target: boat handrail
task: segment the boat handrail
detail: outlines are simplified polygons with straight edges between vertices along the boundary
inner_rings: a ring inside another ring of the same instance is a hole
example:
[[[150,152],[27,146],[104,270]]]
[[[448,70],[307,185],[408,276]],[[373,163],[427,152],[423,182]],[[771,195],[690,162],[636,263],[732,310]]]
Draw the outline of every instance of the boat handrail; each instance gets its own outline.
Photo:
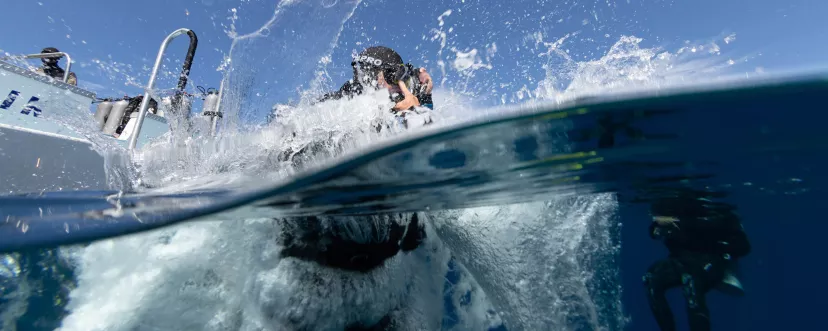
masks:
[[[69,78],[72,61],[70,55],[64,52],[56,52],[54,53],[39,53],[35,54],[23,55],[23,59],[46,58],[59,58],[66,57],[67,61],[66,67],[63,78],[63,83],[67,83]],[[3,60],[15,57],[16,56],[7,56],[0,58],[0,60]]]
[[[173,110],[179,102],[175,99],[180,99],[180,95],[185,89],[197,44],[197,36],[191,29],[182,28],[173,32],[166,37],[161,45],[146,88],[143,100],[142,100],[137,120],[129,142],[129,150],[132,151],[135,149],[142,126],[147,113],[151,96],[151,92],[154,88],[157,75],[167,47],[172,40],[180,35],[187,34],[190,39],[190,43],[184,63],[183,68],[177,87],[180,93],[176,93],[177,98],[173,99]]]

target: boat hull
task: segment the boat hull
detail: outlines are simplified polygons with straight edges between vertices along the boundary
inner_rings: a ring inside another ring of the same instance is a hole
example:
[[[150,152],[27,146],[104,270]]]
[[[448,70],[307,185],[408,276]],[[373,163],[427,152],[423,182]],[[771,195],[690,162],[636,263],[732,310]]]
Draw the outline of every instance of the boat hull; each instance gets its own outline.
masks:
[[[106,177],[103,157],[93,150],[90,143],[79,139],[60,138],[50,135],[39,133],[0,127],[0,171],[4,172],[0,178],[0,194],[36,192],[43,191],[91,189],[106,189]]]
[[[94,93],[41,75],[0,60],[0,170],[3,174],[0,178],[0,194],[33,192],[48,190],[106,189],[106,179],[103,157],[94,150],[88,137],[94,135],[109,139],[126,148],[136,119],[132,117],[121,136],[117,138],[97,132],[97,123],[90,111],[95,97]],[[166,119],[149,113],[146,118],[137,144],[138,148],[170,130]]]

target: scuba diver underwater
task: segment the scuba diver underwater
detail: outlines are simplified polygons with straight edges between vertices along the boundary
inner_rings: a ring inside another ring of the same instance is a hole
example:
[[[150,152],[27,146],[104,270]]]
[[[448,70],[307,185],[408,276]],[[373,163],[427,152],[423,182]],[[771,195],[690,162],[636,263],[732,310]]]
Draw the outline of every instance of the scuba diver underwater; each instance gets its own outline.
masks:
[[[737,261],[750,253],[751,247],[738,215],[734,212],[735,206],[710,200],[707,195],[696,192],[681,192],[678,196],[658,199],[651,204],[652,222],[649,227],[649,235],[652,239],[661,240],[669,251],[668,257],[652,264],[643,278],[649,306],[661,331],[675,331],[676,327],[673,315],[665,295],[666,290],[677,287],[681,288],[685,300],[690,331],[711,331],[710,313],[706,301],[706,294],[714,289],[733,294],[742,295],[741,283],[733,274]]]

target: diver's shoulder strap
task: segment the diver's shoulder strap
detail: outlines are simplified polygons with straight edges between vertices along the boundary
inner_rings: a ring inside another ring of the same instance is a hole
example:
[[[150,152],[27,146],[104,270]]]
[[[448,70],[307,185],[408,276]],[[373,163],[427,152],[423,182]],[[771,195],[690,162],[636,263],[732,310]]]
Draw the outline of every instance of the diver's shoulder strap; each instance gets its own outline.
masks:
[[[316,100],[313,104],[322,102],[330,100],[338,100],[344,97],[350,98],[363,92],[363,88],[362,85],[355,81],[350,80],[345,82],[339,90],[331,92],[325,94],[321,97]]]

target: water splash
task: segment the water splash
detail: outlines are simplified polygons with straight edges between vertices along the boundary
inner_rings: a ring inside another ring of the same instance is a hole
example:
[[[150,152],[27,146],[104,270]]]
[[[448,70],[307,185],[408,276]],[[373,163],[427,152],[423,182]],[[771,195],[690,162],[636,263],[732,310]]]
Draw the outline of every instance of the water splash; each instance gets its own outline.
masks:
[[[620,290],[616,285],[618,243],[612,240],[617,223],[612,217],[617,204],[611,194],[595,197],[557,198],[549,202],[426,214],[436,227],[435,233],[449,249],[470,273],[466,278],[470,282],[455,286],[451,291],[464,291],[464,286],[473,286],[475,293],[485,292],[485,299],[474,306],[466,305],[458,325],[484,325],[493,319],[483,301],[489,300],[510,329],[536,329],[551,325],[564,330],[588,329],[608,330],[621,328],[625,322],[620,306]],[[143,314],[161,314],[158,301],[168,306],[185,305],[181,300],[198,300],[201,310],[189,322],[207,329],[220,325],[242,320],[269,323],[258,311],[262,305],[275,305],[276,294],[300,297],[299,293],[289,290],[293,277],[302,277],[289,261],[280,262],[245,243],[264,241],[275,229],[267,222],[249,220],[242,222],[188,224],[178,228],[135,238],[128,242],[118,241],[95,244],[86,251],[116,255],[160,249],[180,250],[197,241],[199,248],[186,248],[175,260],[186,259],[187,263],[166,263],[164,259],[143,253],[130,257],[140,265],[160,265],[142,288],[164,289],[125,293],[117,303],[125,307],[116,314],[136,309]],[[348,152],[367,148],[391,135],[407,134],[403,130],[373,131],[367,123],[392,120],[384,110],[389,106],[387,93],[375,92],[347,100],[311,105],[303,103],[280,105],[277,119],[254,130],[229,134],[218,140],[190,140],[184,146],[155,145],[141,153],[144,184],[161,186],[195,180],[240,180],[254,176],[258,181],[283,179],[302,169],[321,164]],[[697,57],[683,57],[659,50],[640,47],[641,38],[623,37],[598,59],[578,62],[564,55],[567,38],[548,43],[541,40],[538,45],[547,49],[543,56],[550,60],[540,65],[559,65],[552,72],[565,75],[549,77],[568,83],[551,94],[539,88],[526,90],[526,101],[563,100],[571,96],[652,85],[662,86],[691,77],[686,73],[706,72],[708,61],[684,63]],[[84,272],[70,326],[66,330],[90,328],[91,322],[83,319],[81,313],[103,304],[84,292],[105,291],[116,283],[99,280],[98,272]],[[216,291],[204,296],[191,293],[174,297],[167,294],[191,282]],[[268,282],[277,282],[279,288],[263,299],[257,297],[243,286],[264,286]],[[439,108],[444,115],[438,125],[469,119],[446,106]],[[135,317],[111,322],[106,328],[129,328],[143,318]],[[235,274],[230,270],[258,270],[261,280]],[[179,318],[171,316],[162,323],[186,323]],[[296,151],[310,147],[312,151],[302,157],[297,156]],[[218,303],[230,300],[239,306],[225,307]],[[143,273],[131,271],[124,275],[136,278]],[[204,236],[208,233],[207,239],[196,240],[188,236]],[[195,251],[212,258],[191,256]],[[244,255],[243,262],[227,261]],[[107,247],[117,247],[119,253],[111,253]],[[259,228],[260,233],[253,233],[246,228]],[[206,316],[222,316],[220,322]],[[703,51],[702,57],[716,56]],[[381,293],[394,293],[391,287]],[[92,255],[81,260],[91,261]]]
[[[601,288],[603,295],[593,295],[595,280],[612,284],[617,280],[617,267],[613,261],[620,249],[611,238],[617,230],[613,217],[618,206],[613,195],[605,195],[555,199],[551,201],[500,207],[489,207],[458,211],[437,212],[430,215],[439,235],[485,290],[510,329],[532,330],[541,329],[570,330],[621,330],[624,322],[620,311],[603,308],[620,302],[620,288]]]
[[[265,117],[261,110],[268,110],[290,91],[286,87],[298,83],[310,81],[313,77],[310,73],[315,72],[319,61],[330,54],[342,29],[343,24],[353,13],[361,1],[348,1],[326,2],[329,6],[325,7],[314,1],[282,1],[277,4],[273,14],[269,21],[251,33],[240,35],[232,24],[228,34],[233,40],[226,61],[233,64],[226,68],[222,85],[220,106],[228,120],[222,123],[222,129],[226,132],[236,132],[243,127],[245,122],[257,121]],[[278,67],[273,64],[287,62],[292,65]],[[293,28],[299,25],[301,19],[302,29]],[[287,40],[293,40],[292,44],[287,44]]]
[[[539,34],[536,44],[547,47],[547,51],[538,55],[546,60],[543,66],[546,76],[533,91],[537,99],[545,100],[566,101],[585,95],[628,93],[641,90],[679,86],[707,82],[724,77],[728,68],[736,63],[731,59],[720,57],[720,47],[713,42],[696,44],[688,43],[674,52],[653,48],[640,47],[644,39],[631,36],[623,36],[611,46],[606,54],[599,58],[588,61],[576,61],[563,48],[571,35],[567,35],[553,42],[545,42]]]
[[[257,330],[281,327],[272,314],[296,302],[307,302],[307,311],[289,311],[298,316],[324,316],[317,328],[342,326],[345,321],[336,317],[351,312],[350,318],[373,320],[380,311],[366,310],[362,313],[334,309],[321,300],[331,289],[356,288],[356,292],[343,291],[335,300],[359,306],[368,301],[379,307],[407,301],[417,309],[407,317],[413,325],[426,322],[426,330],[443,313],[424,309],[441,301],[432,291],[440,292],[450,250],[462,264],[464,281],[450,289],[456,302],[467,293],[475,292],[470,304],[462,305],[456,329],[490,326],[502,317],[510,329],[619,330],[625,324],[616,281],[618,242],[612,239],[617,227],[614,214],[617,204],[612,194],[593,197],[556,197],[549,202],[426,213],[433,227],[425,254],[410,259],[394,258],[386,271],[366,277],[349,277],[336,281],[329,271],[278,257],[271,237],[280,230],[270,220],[245,220],[189,224],[129,238],[96,243],[75,254],[82,271],[62,330],[128,330],[140,327],[217,330]],[[142,168],[141,185],[150,186],[242,180],[274,181],[406,132],[393,128],[378,133],[370,128],[375,124],[394,123],[387,112],[387,93],[378,92],[347,100],[312,105],[308,102],[331,78],[328,68],[336,51],[348,52],[337,41],[360,2],[322,1],[281,1],[268,22],[243,35],[241,10],[228,11],[227,33],[234,41],[219,69],[224,71],[221,108],[226,118],[220,139],[189,139],[173,146],[162,141],[145,148],[136,161]],[[641,39],[627,35],[612,41],[604,53],[582,60],[567,49],[586,32],[551,35],[546,31],[519,31],[526,37],[515,57],[513,47],[493,33],[483,42],[467,42],[462,38],[470,29],[450,22],[463,7],[458,3],[455,10],[438,9],[437,25],[423,41],[439,44],[429,56],[440,67],[439,88],[435,90],[440,126],[485,114],[477,100],[493,95],[503,103],[562,101],[585,94],[610,93],[624,89],[662,87],[716,74],[727,67],[712,46],[685,45],[675,53],[641,46]],[[505,74],[503,58],[516,61],[512,80],[494,81],[489,74]],[[400,286],[412,284],[402,276],[413,276],[414,288],[430,295],[401,297]],[[276,104],[279,111],[271,124],[256,122]],[[304,281],[316,277],[332,283],[316,287]],[[590,27],[604,14],[589,9]],[[565,20],[551,14],[543,19],[558,24]],[[531,70],[543,73],[541,80],[529,80]],[[285,101],[287,94],[300,94],[299,102]],[[369,33],[356,43],[368,43],[372,37]],[[310,16],[312,22],[297,22]]]

